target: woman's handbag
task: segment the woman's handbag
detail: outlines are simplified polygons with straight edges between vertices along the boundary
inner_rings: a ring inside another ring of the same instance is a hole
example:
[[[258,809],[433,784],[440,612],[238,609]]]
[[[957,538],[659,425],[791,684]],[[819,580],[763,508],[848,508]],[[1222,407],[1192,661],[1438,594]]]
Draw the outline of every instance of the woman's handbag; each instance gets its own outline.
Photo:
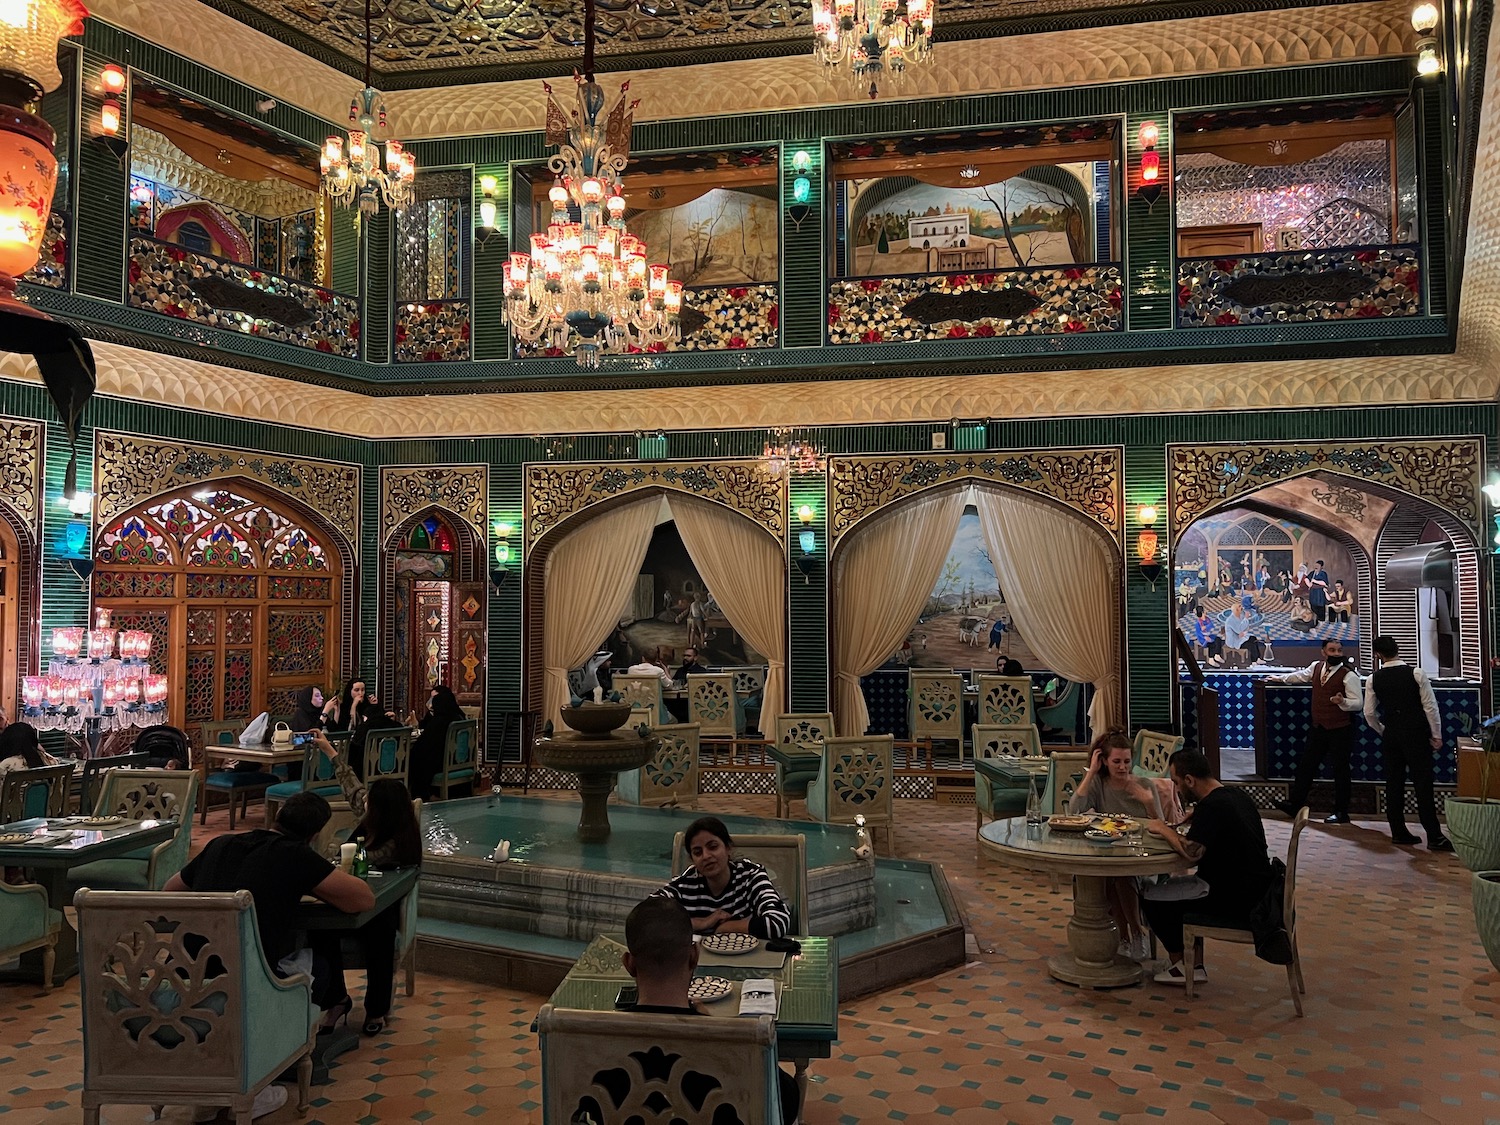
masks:
[[[289,748],[292,744],[292,737],[293,733],[286,722],[277,722],[271,740],[273,747],[280,749]]]

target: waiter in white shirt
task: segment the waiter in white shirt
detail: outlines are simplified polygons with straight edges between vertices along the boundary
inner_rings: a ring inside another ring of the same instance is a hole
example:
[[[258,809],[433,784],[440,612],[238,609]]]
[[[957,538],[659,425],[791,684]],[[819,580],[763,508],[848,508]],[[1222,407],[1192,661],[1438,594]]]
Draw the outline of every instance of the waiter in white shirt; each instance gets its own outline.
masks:
[[[1307,801],[1313,783],[1326,760],[1334,783],[1334,811],[1324,819],[1327,824],[1349,824],[1349,804],[1352,785],[1350,763],[1354,735],[1353,714],[1362,710],[1363,692],[1359,675],[1346,661],[1340,640],[1330,637],[1322,643],[1322,659],[1303,670],[1283,676],[1266,677],[1268,683],[1293,685],[1312,684],[1311,722],[1307,743],[1299,759],[1287,800],[1275,806],[1293,819]]]
[[[1440,716],[1427,674],[1399,659],[1397,642],[1390,636],[1379,636],[1373,643],[1374,655],[1380,666],[1371,678],[1364,705],[1364,715],[1371,728],[1381,734],[1386,776],[1386,807],[1394,843],[1414,846],[1420,839],[1407,830],[1404,820],[1405,781],[1409,771],[1429,850],[1452,852],[1454,846],[1442,833],[1437,816],[1433,790],[1434,754],[1443,744]]]

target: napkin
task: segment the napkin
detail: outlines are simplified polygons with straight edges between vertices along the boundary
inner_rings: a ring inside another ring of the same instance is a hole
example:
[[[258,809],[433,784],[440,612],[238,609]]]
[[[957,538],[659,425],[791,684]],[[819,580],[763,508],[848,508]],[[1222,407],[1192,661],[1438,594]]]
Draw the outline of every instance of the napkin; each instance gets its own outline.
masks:
[[[756,1015],[765,1014],[776,1015],[778,1006],[775,980],[768,978],[751,978],[742,982],[739,1015]]]

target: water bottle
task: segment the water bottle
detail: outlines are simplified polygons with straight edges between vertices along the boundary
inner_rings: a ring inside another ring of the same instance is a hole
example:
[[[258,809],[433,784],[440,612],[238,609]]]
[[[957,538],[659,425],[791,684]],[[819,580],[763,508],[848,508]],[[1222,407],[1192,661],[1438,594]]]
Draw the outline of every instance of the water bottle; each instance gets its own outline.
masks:
[[[1042,810],[1040,796],[1034,784],[1028,782],[1028,798],[1026,808],[1026,820],[1028,827],[1039,826],[1044,823],[1045,818]]]
[[[367,853],[365,848],[362,844],[356,853],[352,867],[352,874],[361,879],[368,879],[369,865]]]

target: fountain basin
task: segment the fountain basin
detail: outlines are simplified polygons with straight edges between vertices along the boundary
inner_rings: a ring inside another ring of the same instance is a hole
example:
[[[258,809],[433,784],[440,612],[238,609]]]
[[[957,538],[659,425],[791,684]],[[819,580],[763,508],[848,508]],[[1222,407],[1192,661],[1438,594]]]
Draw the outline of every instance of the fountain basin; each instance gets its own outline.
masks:
[[[574,774],[578,777],[578,786],[582,807],[577,833],[579,839],[586,842],[601,842],[610,836],[608,801],[617,773],[639,768],[655,756],[661,741],[654,735],[615,731],[598,734],[575,732],[538,738],[534,750],[534,760],[544,767]]]

